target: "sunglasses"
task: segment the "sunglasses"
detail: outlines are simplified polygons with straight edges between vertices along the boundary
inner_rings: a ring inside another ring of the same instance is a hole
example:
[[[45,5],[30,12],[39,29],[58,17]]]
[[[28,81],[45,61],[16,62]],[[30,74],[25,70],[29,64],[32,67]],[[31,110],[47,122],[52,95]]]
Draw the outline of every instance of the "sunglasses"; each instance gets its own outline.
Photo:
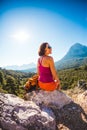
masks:
[[[49,44],[48,47],[50,50],[52,48]]]

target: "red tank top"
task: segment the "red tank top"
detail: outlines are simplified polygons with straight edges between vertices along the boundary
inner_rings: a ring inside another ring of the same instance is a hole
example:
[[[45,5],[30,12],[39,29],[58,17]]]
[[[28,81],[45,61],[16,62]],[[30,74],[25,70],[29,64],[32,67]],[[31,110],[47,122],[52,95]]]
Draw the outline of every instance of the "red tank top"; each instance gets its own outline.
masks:
[[[50,68],[51,67],[46,67],[42,66],[41,62],[42,64],[42,59],[40,63],[40,59],[38,60],[39,64],[39,75],[40,73],[39,77],[39,81],[46,83],[53,82],[54,81],[53,78]],[[43,57],[42,58],[43,60]]]

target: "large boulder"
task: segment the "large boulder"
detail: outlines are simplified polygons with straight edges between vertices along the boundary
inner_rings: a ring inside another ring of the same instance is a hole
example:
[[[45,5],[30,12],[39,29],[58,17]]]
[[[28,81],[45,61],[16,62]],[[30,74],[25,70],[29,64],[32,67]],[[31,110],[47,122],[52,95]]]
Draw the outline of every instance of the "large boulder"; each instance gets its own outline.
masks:
[[[56,90],[54,91],[45,91],[42,90],[38,91],[32,91],[31,93],[27,93],[25,96],[26,99],[29,100],[33,101],[34,102],[38,105],[44,104],[45,106],[49,107],[50,106],[55,107],[55,106],[60,109],[61,108],[65,105],[70,103],[72,100],[71,98],[61,91]]]
[[[56,130],[56,124],[55,117],[52,111],[51,110],[44,107],[42,109],[33,102],[31,101],[24,101],[24,100],[19,98],[14,95],[10,94],[1,94],[0,92],[0,126],[5,130]]]
[[[87,106],[87,94],[86,90],[83,94],[80,95],[79,93],[78,96],[76,98],[78,99],[78,103],[76,102],[72,101],[72,99],[65,94],[63,92],[59,91],[48,92],[40,90],[41,91],[34,91],[30,93],[26,94],[25,98],[26,96],[27,101],[19,98],[19,97],[16,96],[11,94],[1,94],[0,92],[0,130],[87,130],[87,109],[86,105],[84,110],[83,108],[83,101]],[[81,103],[81,107],[80,104],[78,104]]]
[[[55,114],[51,108],[53,107],[57,107],[59,109],[63,107],[64,105],[69,104],[72,100],[62,92],[57,91],[49,92],[41,90],[39,91],[34,91],[30,93],[26,94],[26,97],[29,101],[24,100],[14,95],[10,94],[1,94],[0,92],[0,126],[5,130],[40,130],[56,130],[57,127]],[[50,106],[52,107],[49,107]]]

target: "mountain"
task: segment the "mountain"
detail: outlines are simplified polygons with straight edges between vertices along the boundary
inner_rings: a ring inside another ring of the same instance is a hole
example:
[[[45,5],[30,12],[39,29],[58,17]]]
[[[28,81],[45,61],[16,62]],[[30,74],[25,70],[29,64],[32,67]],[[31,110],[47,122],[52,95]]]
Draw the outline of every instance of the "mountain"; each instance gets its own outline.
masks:
[[[82,58],[80,57],[84,58],[82,57],[87,57],[87,46],[82,45],[79,43],[77,43],[72,46],[71,47],[68,52],[62,59],[63,60],[73,59],[74,57],[74,59],[77,58]]]
[[[20,66],[15,65],[9,66],[4,66],[3,68],[10,70],[25,70],[29,69],[36,68],[36,64],[32,63],[28,64],[24,64]]]
[[[57,69],[62,69],[71,68],[78,67],[82,65],[86,65],[85,64],[87,65],[87,46],[85,46],[79,43],[76,43],[72,46],[71,47],[65,56],[59,61],[55,62],[55,65]]]

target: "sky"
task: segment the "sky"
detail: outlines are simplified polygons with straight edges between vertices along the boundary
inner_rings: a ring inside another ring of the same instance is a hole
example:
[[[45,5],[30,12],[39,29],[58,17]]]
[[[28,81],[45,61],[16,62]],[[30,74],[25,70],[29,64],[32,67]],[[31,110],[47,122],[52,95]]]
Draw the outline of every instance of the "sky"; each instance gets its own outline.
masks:
[[[71,46],[76,43],[80,43],[87,46],[87,0],[0,0],[0,67],[6,66],[9,65],[17,65],[28,64],[33,62],[36,63],[38,58],[38,51],[40,44],[44,42],[48,42],[52,47],[52,52],[51,56],[53,56],[55,62],[61,59],[68,51]]]

